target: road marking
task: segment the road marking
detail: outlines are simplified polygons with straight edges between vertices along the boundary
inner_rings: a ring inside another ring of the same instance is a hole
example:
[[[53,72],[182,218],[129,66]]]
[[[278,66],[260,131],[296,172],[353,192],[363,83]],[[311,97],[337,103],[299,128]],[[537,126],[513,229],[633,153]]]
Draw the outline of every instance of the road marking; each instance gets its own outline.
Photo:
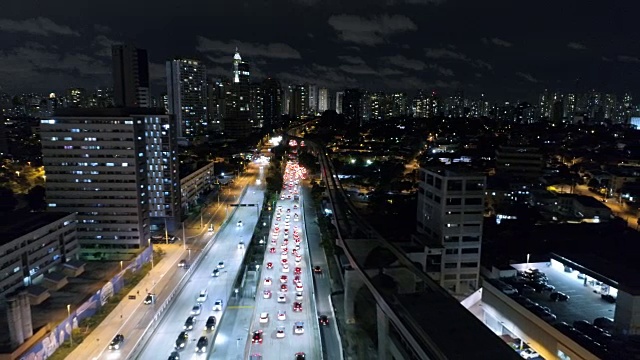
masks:
[[[227,306],[227,309],[239,309],[254,308],[254,306],[251,306],[247,305],[245,306]]]

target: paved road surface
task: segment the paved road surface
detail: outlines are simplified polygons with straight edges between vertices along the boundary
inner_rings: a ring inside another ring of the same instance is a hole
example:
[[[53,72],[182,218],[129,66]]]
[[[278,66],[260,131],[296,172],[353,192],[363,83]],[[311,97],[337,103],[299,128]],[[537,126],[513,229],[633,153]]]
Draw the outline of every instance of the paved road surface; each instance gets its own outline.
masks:
[[[249,354],[261,354],[263,360],[293,359],[295,353],[302,352],[306,353],[306,358],[315,360],[321,358],[321,347],[319,339],[319,327],[313,299],[315,292],[312,283],[313,275],[304,227],[300,231],[301,245],[299,252],[303,260],[300,265],[302,272],[300,276],[303,286],[303,300],[295,300],[295,285],[293,281],[295,265],[295,258],[291,251],[295,244],[293,237],[294,227],[300,227],[304,226],[304,218],[294,222],[294,214],[300,215],[300,209],[293,209],[294,200],[278,200],[277,205],[283,208],[281,221],[273,220],[271,235],[278,222],[281,230],[277,236],[276,245],[271,244],[272,234],[269,240],[262,269],[262,274],[257,293],[254,317],[251,323],[250,331],[263,330],[263,344],[252,344],[250,333],[247,342],[249,349]],[[291,209],[290,231],[287,260],[290,264],[290,272],[284,272],[281,263],[282,246],[284,238],[284,226],[287,209]],[[286,303],[277,303],[281,283],[280,279],[281,275],[288,275],[287,283]],[[294,334],[294,324],[300,321],[304,322],[304,334]],[[261,312],[266,312],[270,315],[267,323],[259,323],[259,317]],[[294,312],[292,307],[295,301],[302,302],[302,312]],[[276,319],[278,311],[286,311],[286,321]],[[277,329],[281,325],[284,330],[284,338],[276,338]],[[266,300],[262,295],[265,289],[272,290],[272,297]],[[272,279],[272,285],[265,285],[264,280],[267,276]],[[265,269],[268,262],[273,262],[273,269]],[[276,254],[269,253],[271,246],[276,248]]]
[[[200,336],[207,336],[211,342],[213,332],[204,332],[204,325],[208,316],[213,315],[219,318],[222,311],[213,311],[214,302],[218,299],[222,299],[224,311],[232,291],[232,287],[246,251],[238,247],[239,242],[243,241],[248,246],[258,219],[257,215],[263,200],[263,193],[260,187],[250,186],[241,202],[245,204],[258,204],[258,207],[238,207],[227,225],[221,228],[217,234],[213,245],[209,250],[198,267],[192,270],[192,274],[188,283],[176,298],[147,343],[139,359],[157,360],[166,358],[174,349],[175,341],[192,309],[195,304],[199,292],[205,288],[208,292],[208,297],[202,305],[202,311],[198,318],[193,330],[189,332],[190,340],[186,347],[181,351],[181,359],[203,358],[207,355],[195,356],[195,343]],[[220,261],[224,261],[224,268],[220,269],[220,277],[212,277],[212,272]],[[242,221],[243,226],[237,227],[237,221]]]

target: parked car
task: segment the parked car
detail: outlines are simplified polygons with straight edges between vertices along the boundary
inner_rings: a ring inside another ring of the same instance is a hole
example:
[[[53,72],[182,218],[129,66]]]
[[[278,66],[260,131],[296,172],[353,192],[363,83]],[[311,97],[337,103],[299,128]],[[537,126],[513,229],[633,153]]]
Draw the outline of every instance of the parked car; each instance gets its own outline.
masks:
[[[615,303],[617,298],[610,294],[601,294],[601,298],[606,301],[610,303]]]
[[[605,330],[613,329],[614,325],[614,320],[610,318],[606,317],[600,317],[595,319],[594,318],[593,325],[594,325]]]
[[[567,301],[571,298],[569,296],[561,292],[552,292],[549,297],[551,301]]]

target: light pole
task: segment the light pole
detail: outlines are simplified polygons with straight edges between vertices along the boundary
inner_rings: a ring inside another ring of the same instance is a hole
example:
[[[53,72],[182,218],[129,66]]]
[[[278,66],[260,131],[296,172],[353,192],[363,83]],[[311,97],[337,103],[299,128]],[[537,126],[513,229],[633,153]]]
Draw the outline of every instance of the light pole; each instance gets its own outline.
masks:
[[[529,265],[530,255],[531,254],[527,253],[526,260],[527,264],[527,268],[529,268]]]
[[[121,271],[123,271],[123,261],[122,260],[120,261]]]
[[[71,330],[69,335],[70,341],[70,347],[73,347],[73,339],[72,335],[73,329],[73,319],[71,319]],[[70,311],[71,305],[69,304],[67,304],[68,318],[71,318],[71,314]]]
[[[154,267],[154,256],[152,247],[151,243],[151,239],[148,239],[148,245],[151,250],[151,264],[153,270]]]

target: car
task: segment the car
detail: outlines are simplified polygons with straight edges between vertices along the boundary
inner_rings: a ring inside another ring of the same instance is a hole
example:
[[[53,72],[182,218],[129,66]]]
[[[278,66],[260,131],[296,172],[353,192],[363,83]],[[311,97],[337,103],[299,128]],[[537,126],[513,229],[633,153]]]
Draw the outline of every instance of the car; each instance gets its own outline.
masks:
[[[214,231],[214,227],[213,224],[209,224],[208,232],[211,233],[215,232]]]
[[[271,262],[267,262],[266,267],[268,269],[273,269],[273,263]]]
[[[219,277],[220,273],[219,269],[215,268],[217,269],[214,269],[211,276],[214,277]]]
[[[549,297],[551,301],[567,301],[571,298],[569,296],[561,292],[552,292]]]
[[[250,355],[249,360],[263,360],[263,359],[262,355],[258,353],[255,353]]]
[[[615,303],[617,298],[610,294],[601,294],[601,298],[606,301],[610,303]]]
[[[286,272],[287,273],[289,272],[289,268],[288,264],[283,264],[282,267],[282,272]]]
[[[304,332],[304,322],[295,322],[294,325],[294,334],[303,334]]]
[[[329,324],[329,320],[327,316],[328,315],[320,315],[318,319],[319,319],[319,324],[325,326]]]
[[[263,293],[263,298],[266,299],[270,299],[272,296],[272,292],[269,290],[264,290]]]
[[[183,259],[179,261],[178,266],[179,267],[184,268],[186,266],[187,262],[187,260],[185,259]]]
[[[295,275],[293,281],[295,283],[297,283],[301,281],[300,275]]]
[[[299,221],[299,217],[298,214],[295,214],[293,220],[297,222]]]
[[[285,263],[288,267],[288,261],[285,257],[284,259],[281,259],[281,263],[284,267]]]
[[[321,274],[322,272],[322,270],[320,266],[314,266],[314,270],[313,268],[315,274]]]
[[[109,345],[109,349],[112,350],[119,350],[123,344],[125,339],[123,335],[121,334],[117,334],[112,340]]]
[[[293,207],[293,209],[298,209],[298,205],[296,204],[294,204]]]
[[[193,306],[191,311],[191,315],[197,316],[198,315],[201,313],[201,305],[199,304],[197,304]]]
[[[296,312],[301,312],[302,310],[302,303],[300,302],[294,302],[293,305],[293,311]]]
[[[286,302],[286,298],[285,294],[280,294],[277,299],[277,300],[278,303],[282,303]]]
[[[279,311],[278,312],[277,319],[280,321],[285,321],[286,319],[286,311],[281,310]]]
[[[155,294],[149,293],[145,298],[143,302],[146,306],[147,305],[155,303]]]
[[[205,326],[205,330],[210,331],[211,331],[215,330],[216,324],[216,317],[214,316],[209,316],[207,319]]]
[[[195,324],[195,317],[193,316],[189,316],[186,320],[183,326],[183,330],[188,331],[192,330]]]
[[[295,267],[294,272],[295,275],[300,275],[302,270],[301,267]]]
[[[207,300],[208,294],[207,290],[205,289],[199,293],[199,294],[196,300],[199,303],[203,303]]]
[[[222,309],[223,303],[222,299],[217,299],[214,304],[213,309],[213,311],[221,311]]]
[[[301,292],[303,291],[303,286],[301,282],[297,282],[295,287],[296,291]]]
[[[295,296],[295,300],[301,301],[302,299],[303,301],[303,293],[301,291],[297,291]]]
[[[280,289],[280,291],[285,292],[289,291],[288,290],[288,286],[285,284],[281,284]]]
[[[280,278],[280,282],[284,284],[285,283],[286,283],[288,279],[287,275],[282,275]]]
[[[540,356],[536,351],[531,348],[526,348],[528,349],[525,349],[520,352],[520,356],[524,359],[529,359],[536,358]]]
[[[269,250],[269,252],[273,254],[274,253],[276,252],[276,248],[275,247],[271,247]]]
[[[270,277],[266,277],[263,282],[265,286],[270,286],[272,283],[272,279]]]
[[[178,352],[174,351],[169,355],[168,360],[180,360],[180,357]]]
[[[269,315],[268,312],[263,312],[260,314],[259,321],[261,323],[268,323],[269,319]]]
[[[236,225],[238,227],[242,227],[243,225],[243,224],[242,220],[239,220]]]
[[[295,360],[305,360],[306,355],[305,354],[304,352],[299,352],[295,354]]]
[[[282,259],[286,260],[287,258],[287,252],[282,252],[281,255],[281,259]]]
[[[252,343],[256,344],[254,343],[262,344],[263,340],[263,334],[262,330],[257,330],[253,332],[252,337]]]
[[[242,241],[240,241],[237,246],[238,249],[244,249],[245,247],[245,243]]]
[[[295,258],[296,263],[300,263],[302,259],[300,255],[296,255]]]
[[[276,338],[284,338],[285,336],[285,327],[283,326],[278,326],[276,329]]]
[[[187,332],[183,331],[178,336],[175,342],[175,349],[180,350],[184,349],[185,348],[188,341],[188,337],[189,337]]]
[[[614,326],[614,320],[610,318],[606,317],[598,317],[600,318],[596,318],[593,322],[593,325],[605,330],[612,329]]]
[[[224,261],[220,261],[217,266],[218,269],[223,269],[225,266]]]
[[[195,352],[198,353],[206,353],[208,344],[208,338],[205,336],[201,336],[197,342]]]

